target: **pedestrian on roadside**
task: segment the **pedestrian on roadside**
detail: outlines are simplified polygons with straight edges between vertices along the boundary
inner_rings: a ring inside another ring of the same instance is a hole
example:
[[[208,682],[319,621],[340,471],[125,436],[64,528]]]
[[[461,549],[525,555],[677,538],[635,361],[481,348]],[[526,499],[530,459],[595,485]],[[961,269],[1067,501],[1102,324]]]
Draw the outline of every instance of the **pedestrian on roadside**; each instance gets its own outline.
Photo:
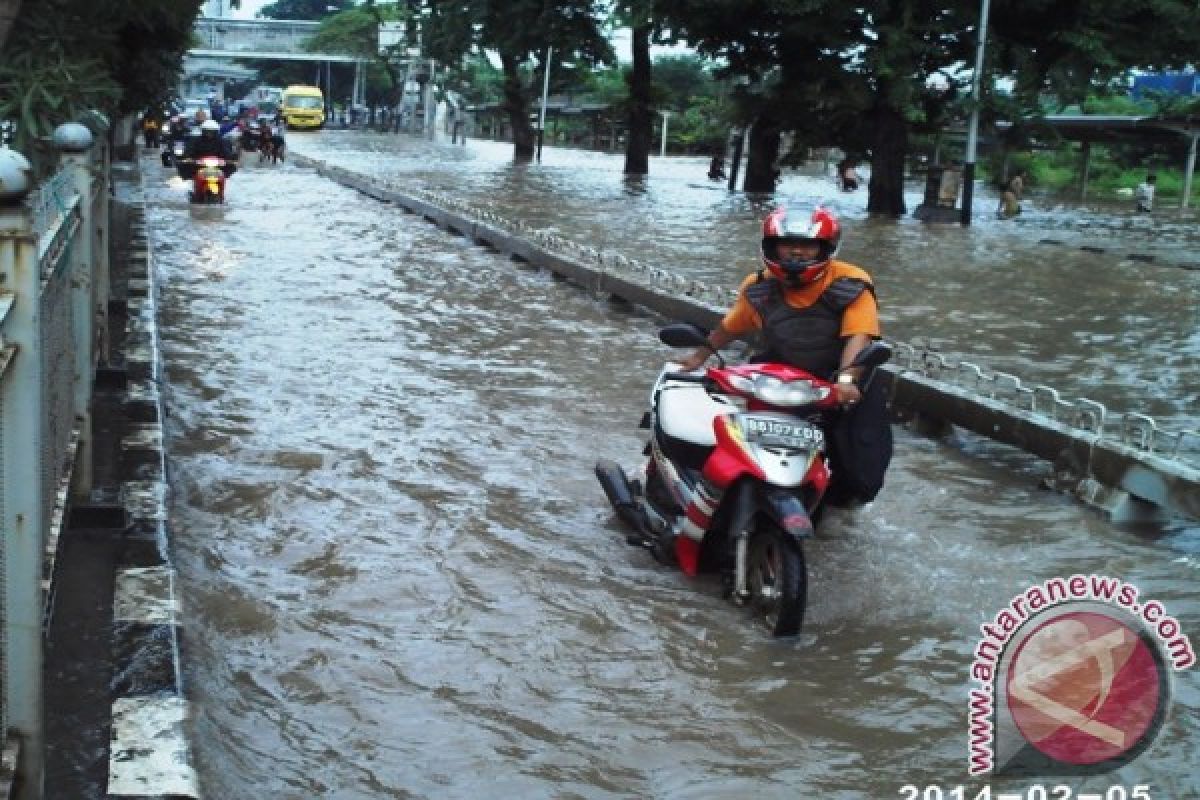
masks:
[[[1007,183],[1001,195],[1000,204],[997,214],[1002,219],[1012,218],[1021,213],[1020,203],[1023,192],[1025,171],[1019,169]]]
[[[1137,186],[1135,190],[1135,197],[1136,207],[1138,212],[1149,212],[1152,210],[1156,185],[1156,175],[1152,173],[1147,175],[1145,181]]]
[[[151,148],[155,148],[159,147],[161,129],[160,116],[156,111],[150,110],[145,113],[142,122],[142,129],[144,140],[144,144],[147,149]]]
[[[723,153],[717,152],[711,158],[708,170],[708,178],[713,181],[718,181],[726,178],[725,163]]]

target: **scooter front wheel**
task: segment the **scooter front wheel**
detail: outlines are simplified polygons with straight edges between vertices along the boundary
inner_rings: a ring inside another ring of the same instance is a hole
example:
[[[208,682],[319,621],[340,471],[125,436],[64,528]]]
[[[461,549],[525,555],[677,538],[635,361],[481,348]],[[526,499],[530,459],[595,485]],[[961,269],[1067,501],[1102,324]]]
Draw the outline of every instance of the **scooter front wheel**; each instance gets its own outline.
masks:
[[[807,586],[805,561],[801,545],[777,527],[765,524],[751,535],[747,556],[747,587],[749,591],[749,605],[756,617],[764,622],[774,637],[790,636],[799,632],[805,615]]]

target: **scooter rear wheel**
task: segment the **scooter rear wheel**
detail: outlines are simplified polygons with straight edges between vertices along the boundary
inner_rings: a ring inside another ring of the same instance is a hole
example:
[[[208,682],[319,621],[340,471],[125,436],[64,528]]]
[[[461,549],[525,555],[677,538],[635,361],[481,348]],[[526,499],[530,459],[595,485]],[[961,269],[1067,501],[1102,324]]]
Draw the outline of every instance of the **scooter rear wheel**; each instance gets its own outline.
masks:
[[[799,632],[805,615],[807,586],[805,561],[801,545],[777,527],[763,525],[750,536],[747,558],[747,587],[750,593],[749,605],[756,617],[763,621],[774,637],[790,636]]]

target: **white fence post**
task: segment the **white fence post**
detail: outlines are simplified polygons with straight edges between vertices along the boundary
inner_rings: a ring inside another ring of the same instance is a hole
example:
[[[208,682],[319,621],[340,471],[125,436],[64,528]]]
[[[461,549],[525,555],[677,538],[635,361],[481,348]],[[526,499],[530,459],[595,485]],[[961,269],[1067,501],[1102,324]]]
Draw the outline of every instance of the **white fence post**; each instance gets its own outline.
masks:
[[[70,294],[72,328],[70,335],[73,354],[74,388],[72,409],[79,425],[79,441],[72,481],[72,496],[86,498],[93,486],[91,398],[95,363],[94,337],[95,321],[93,310],[94,275],[97,264],[95,208],[92,201],[91,149],[93,137],[86,127],[78,123],[67,123],[58,127],[54,133],[55,144],[62,153],[62,168],[68,172],[78,197],[81,215],[80,224],[72,251]]]
[[[43,446],[44,381],[39,329],[40,264],[29,211],[6,196],[0,209],[0,282],[7,310],[2,321],[4,360],[0,373],[0,529],[3,535],[3,665],[3,695],[6,729],[20,737],[19,773],[22,798],[41,798],[43,780],[43,614],[42,573],[44,538],[48,523],[44,502],[42,458]]]
[[[107,364],[110,359],[110,339],[108,325],[109,303],[111,293],[110,262],[111,223],[110,216],[110,194],[112,149],[108,142],[101,138],[99,145],[93,149],[95,173],[92,188],[92,230],[94,234],[91,243],[94,255],[93,284],[93,298],[95,321],[95,348],[99,360]]]

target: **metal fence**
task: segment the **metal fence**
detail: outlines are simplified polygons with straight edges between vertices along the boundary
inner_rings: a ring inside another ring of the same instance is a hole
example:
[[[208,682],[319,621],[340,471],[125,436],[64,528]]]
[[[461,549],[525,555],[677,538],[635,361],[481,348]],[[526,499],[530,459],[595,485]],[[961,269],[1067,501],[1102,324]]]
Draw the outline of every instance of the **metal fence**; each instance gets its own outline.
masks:
[[[42,670],[45,631],[54,595],[55,559],[71,496],[87,495],[91,488],[91,392],[108,308],[109,151],[106,145],[91,146],[91,137],[81,125],[69,125],[62,141],[62,161],[57,173],[23,198],[6,198],[0,209],[0,534],[0,749],[16,755],[21,797],[40,798],[44,740]],[[20,164],[20,157],[6,148],[0,151],[3,165]]]

